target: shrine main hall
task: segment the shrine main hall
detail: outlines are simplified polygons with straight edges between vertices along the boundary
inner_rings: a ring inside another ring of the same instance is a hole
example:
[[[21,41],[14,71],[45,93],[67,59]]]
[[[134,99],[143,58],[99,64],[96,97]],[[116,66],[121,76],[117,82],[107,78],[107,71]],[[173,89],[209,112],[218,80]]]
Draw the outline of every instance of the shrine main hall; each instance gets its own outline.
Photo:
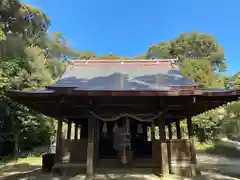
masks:
[[[101,168],[109,169],[118,168],[122,169],[137,168],[149,168],[154,172],[162,176],[169,174],[187,174],[193,177],[196,173],[196,154],[193,139],[192,117],[199,114],[230,102],[238,100],[239,91],[232,89],[204,89],[183,75],[175,59],[156,59],[152,60],[72,60],[62,77],[54,84],[47,86],[44,90],[22,91],[11,90],[5,93],[11,99],[47,116],[55,118],[58,122],[55,161],[53,169],[62,169],[70,167],[85,171],[88,178],[93,179],[95,171]],[[184,119],[187,123],[187,136],[183,136],[180,123]],[[62,131],[63,122],[68,124],[66,138]],[[74,138],[71,138],[71,132],[75,124],[74,133]]]

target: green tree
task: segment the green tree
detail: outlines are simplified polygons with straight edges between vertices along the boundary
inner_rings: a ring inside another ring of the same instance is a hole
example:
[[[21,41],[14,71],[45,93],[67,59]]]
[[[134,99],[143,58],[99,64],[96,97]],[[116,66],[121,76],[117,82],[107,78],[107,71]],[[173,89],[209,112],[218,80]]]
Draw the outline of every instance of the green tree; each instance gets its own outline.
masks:
[[[206,88],[224,88],[224,78],[221,76],[217,74],[212,70],[212,66],[210,62],[207,60],[201,59],[190,59],[192,60],[184,61],[181,64],[181,66],[182,70],[185,76],[190,77],[188,78],[196,82],[200,85]]]
[[[125,60],[130,59],[132,58],[119,56],[118,55],[114,53],[109,53],[111,54],[106,54],[102,56],[97,56],[96,59],[109,60],[119,60],[124,59]]]
[[[50,23],[50,21],[46,14],[41,11],[37,8],[35,8],[25,3],[21,3],[17,0],[4,0],[0,2],[0,13],[1,17],[0,22],[0,26],[5,34],[7,34],[11,33],[17,35],[24,38],[35,37],[39,36],[43,33],[44,34],[48,27]]]
[[[232,80],[234,88],[240,88],[240,73],[236,73],[232,78],[231,80]]]
[[[240,135],[240,101],[236,101],[238,102],[233,102],[228,104],[225,109],[226,112],[224,118],[222,122],[222,126],[221,126],[224,133],[227,137],[234,139],[239,141]]]
[[[0,20],[0,102],[1,106],[0,113],[1,118],[0,121],[0,147],[9,147],[5,149],[0,148],[0,153],[4,155],[3,151],[10,153],[13,149],[16,155],[20,148],[24,148],[35,144],[46,137],[52,132],[46,127],[50,127],[46,121],[41,121],[47,118],[35,113],[5,97],[3,92],[8,89],[31,89],[43,87],[51,82],[53,78],[52,75],[52,69],[48,68],[48,60],[45,55],[45,49],[35,46],[37,45],[36,40],[44,37],[49,24],[49,20],[45,14],[38,9],[22,3],[16,0],[5,0],[0,2],[0,14],[2,18]],[[31,139],[28,143],[24,140]],[[33,129],[31,132],[26,129]],[[37,126],[39,130],[36,131]],[[33,132],[36,134],[30,134]],[[25,142],[22,144],[19,142]]]
[[[176,39],[168,41],[169,42],[161,42],[161,43],[150,46],[147,53],[147,57],[150,58],[178,58],[181,62],[186,60],[195,59],[204,59],[209,60],[212,66],[213,70],[215,70],[224,71],[226,67],[225,62],[225,58],[223,49],[216,40],[215,37],[209,34],[205,34],[197,32],[198,31],[194,31],[190,33],[181,33]]]
[[[155,58],[160,58],[164,59],[173,58],[173,55],[171,53],[171,47],[169,42],[161,42],[161,43],[154,45],[150,46],[147,52],[146,56],[148,59]]]
[[[223,132],[222,122],[224,121],[224,118],[226,114],[225,106],[221,107],[207,111],[198,115],[193,118],[193,122],[194,130],[195,135],[200,142],[204,142],[213,140],[221,136]]]
[[[226,89],[230,89],[231,87],[232,82],[233,78],[230,76],[225,76],[227,75],[223,76],[222,76],[224,80],[224,86]]]
[[[144,54],[137,55],[134,59],[147,59],[148,58],[146,53],[142,53]]]

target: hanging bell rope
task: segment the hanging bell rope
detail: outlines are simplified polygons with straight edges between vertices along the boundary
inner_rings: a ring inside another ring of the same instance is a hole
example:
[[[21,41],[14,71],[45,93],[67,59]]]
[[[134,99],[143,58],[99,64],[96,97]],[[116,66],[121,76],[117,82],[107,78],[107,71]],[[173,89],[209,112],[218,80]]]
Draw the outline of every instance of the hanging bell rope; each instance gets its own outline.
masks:
[[[103,127],[102,131],[106,133],[107,131],[107,127],[106,120],[103,125]]]
[[[152,115],[151,117],[147,118],[142,118],[131,114],[125,113],[119,115],[114,117],[109,118],[103,117],[102,117],[94,112],[95,111],[90,111],[90,114],[94,116],[96,118],[103,121],[115,121],[121,118],[128,117],[128,118],[132,118],[142,122],[149,122],[155,119],[160,117],[161,116],[166,112],[164,111],[160,112],[156,115]]]
[[[116,130],[118,127],[117,123],[114,123],[113,132],[116,132]]]
[[[129,130],[130,126],[128,117],[126,117],[125,120],[124,127],[125,125],[126,133],[124,135],[124,139],[123,150],[122,163],[125,164],[128,162],[127,155],[127,148],[128,146],[130,150],[130,145],[129,145],[130,143],[128,142],[129,134]]]
[[[126,145],[130,148],[128,149],[131,150],[131,145],[130,141],[131,137],[129,136],[131,136],[130,131],[131,133],[130,126],[130,121],[128,117],[126,117],[126,127],[127,141],[128,144]]]
[[[105,120],[103,126],[102,131],[105,137],[107,136],[107,125]]]
[[[143,129],[142,124],[138,124],[137,131],[140,135],[141,134],[143,133]]]

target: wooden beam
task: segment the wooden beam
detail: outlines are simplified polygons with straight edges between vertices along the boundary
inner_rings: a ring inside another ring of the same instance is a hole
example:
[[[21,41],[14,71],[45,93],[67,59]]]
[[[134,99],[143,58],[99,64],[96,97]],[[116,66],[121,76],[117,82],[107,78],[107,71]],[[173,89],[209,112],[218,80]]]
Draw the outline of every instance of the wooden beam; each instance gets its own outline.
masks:
[[[180,114],[172,115],[168,115],[161,117],[164,119],[168,121],[171,120],[170,122],[176,121],[176,119],[183,119],[187,117],[187,112],[186,115]],[[87,121],[86,116],[80,115],[70,115],[68,116],[63,116],[66,117],[68,119],[69,119],[76,122],[78,121],[80,122],[78,123],[82,123],[80,121],[85,120]],[[137,114],[131,113],[132,115],[142,118],[146,118],[146,115],[148,114]],[[108,112],[107,116],[105,115],[107,114],[100,114],[101,117],[102,115],[106,117],[108,117],[116,116],[118,114],[111,113],[113,114],[109,114]],[[151,116],[154,116],[152,113]]]
[[[143,131],[142,137],[145,143],[149,142],[148,141],[148,131],[147,124],[143,123],[142,125]]]
[[[70,121],[68,121],[67,132],[67,139],[71,139],[71,132],[72,122]]]
[[[81,125],[81,138],[87,138],[88,136],[88,120],[84,121]]]
[[[152,121],[151,126],[151,141],[154,142],[155,140],[155,123],[156,122]]]
[[[81,134],[82,129],[81,125],[78,125],[78,129],[79,139],[80,139],[83,137],[81,136],[82,132]]]
[[[188,133],[189,139],[193,137],[193,132],[192,121],[191,117],[187,117],[187,123]]]
[[[237,100],[238,95],[229,95],[231,96],[225,95],[227,96],[178,96],[156,97],[144,97],[142,96],[138,98],[134,97],[91,97],[87,96],[79,98],[76,98],[76,96],[70,96],[64,97],[62,104],[64,112],[68,110],[66,108],[70,107],[71,110],[75,106],[79,106],[80,108],[84,108],[88,107],[88,103],[91,98],[92,104],[94,109],[98,108],[108,109],[108,107],[124,107],[124,109],[135,106],[141,107],[139,106],[145,107],[151,106],[152,109],[154,106],[161,109],[165,107],[180,108],[192,107],[188,105],[192,105],[194,100],[196,105],[202,107],[202,106],[216,104],[225,104],[232,101]],[[35,98],[35,94],[29,94],[26,99],[25,95],[24,97],[19,96],[15,99],[21,103],[28,105],[27,106],[42,112],[42,110],[45,114],[49,115],[53,114],[52,109],[56,107],[63,99],[63,97],[58,94],[46,96],[46,94],[42,96],[37,95]]]
[[[116,104],[112,104],[111,106],[95,106],[91,108],[94,109],[94,112],[100,115],[110,115],[108,116],[119,114],[123,112],[133,114],[149,114],[150,111],[152,113],[150,114],[155,114],[159,113],[160,110],[161,112],[161,107],[158,105],[140,106],[136,104],[134,104],[130,106],[126,105],[127,106],[116,106]],[[182,106],[182,105],[178,107],[168,107],[168,116],[185,116],[185,117],[190,115],[193,116],[206,111],[217,107],[225,103],[214,103],[208,104],[202,103],[198,104],[196,103],[194,104],[186,104]],[[62,105],[60,109],[61,109],[62,115],[68,118],[71,118],[75,116],[79,116],[83,118],[87,118],[87,112],[86,107],[79,107],[68,105]],[[188,108],[191,107],[190,109]]]
[[[95,160],[94,164],[97,165],[99,158],[99,137],[100,133],[99,135],[100,131],[100,120],[96,119],[95,122],[96,120],[95,133],[95,148],[96,152],[95,150],[95,155],[94,158],[95,156]]]
[[[169,139],[172,139],[172,126],[171,125],[173,124],[169,123],[168,123],[167,127],[168,125],[168,131]]]
[[[196,174],[196,166],[197,162],[196,157],[196,152],[194,144],[193,133],[192,121],[191,117],[188,117],[187,120],[188,136],[189,136],[190,144],[191,157],[192,171],[192,175],[195,176]]]
[[[166,142],[165,125],[165,121],[162,119],[157,120],[159,121],[160,136],[161,150],[160,149],[161,155],[161,162],[162,176],[164,176],[168,175],[170,171],[169,170],[168,152],[167,144]]]
[[[94,150],[95,144],[94,146],[95,137],[94,132],[95,134],[96,126],[96,119],[90,115],[89,114],[88,127],[88,139],[87,152],[87,156],[86,171],[86,175],[88,180],[94,180],[94,154],[95,156]]]
[[[182,137],[181,129],[180,124],[180,120],[179,120],[177,121],[176,121],[175,125],[176,123],[176,125],[177,139],[181,139]]]
[[[203,100],[196,100],[196,103],[193,103],[191,98],[186,100],[182,97],[179,99],[178,97],[166,98],[163,103],[160,103],[161,100],[158,99],[156,100],[141,98],[136,99],[136,98],[131,101],[125,99],[121,104],[117,104],[114,102],[115,98],[111,98],[111,101],[108,103],[101,99],[93,100],[93,104],[91,108],[99,114],[100,113],[104,114],[110,112],[114,114],[119,113],[125,112],[133,114],[136,113],[147,113],[151,112],[156,113],[161,109],[165,107],[169,107],[169,114],[176,116],[189,116],[187,115],[193,116],[206,111],[227,103],[229,100],[220,99],[219,101],[216,97],[207,97],[210,98],[215,98],[213,103],[209,99]],[[87,107],[86,102],[87,98],[79,102],[75,100],[68,100],[69,96],[61,105],[59,108],[63,117],[70,118],[74,116],[80,116],[80,118],[87,118]],[[48,103],[47,101],[39,102],[41,101],[34,102],[30,101],[24,102],[27,106],[41,112],[47,116],[56,117],[59,115],[54,111],[51,110],[54,108],[60,103],[60,98],[54,102]],[[191,107],[191,109],[188,108]]]
[[[131,106],[135,104],[142,105],[150,105],[157,104],[157,105],[161,104],[163,108],[167,104],[173,104],[177,102],[186,103],[184,104],[193,102],[193,97],[182,96],[166,97],[147,97],[142,96],[138,98],[134,97],[125,96],[119,97],[107,97],[109,96],[101,97],[91,97],[87,96],[79,98],[76,98],[76,96],[68,96],[65,100],[66,103],[71,104],[75,104],[84,105],[82,106],[88,105],[89,100],[91,99],[92,103],[93,104],[99,106],[99,105],[108,106],[116,105],[116,104],[120,106],[123,105],[127,105]]]
[[[57,131],[56,146],[56,153],[55,162],[57,163],[61,163],[62,159],[62,147],[63,149],[62,144],[62,123],[63,125],[62,121],[63,123],[62,119],[59,119],[58,122]]]
[[[75,123],[75,127],[74,138],[76,141],[78,138],[78,124]]]

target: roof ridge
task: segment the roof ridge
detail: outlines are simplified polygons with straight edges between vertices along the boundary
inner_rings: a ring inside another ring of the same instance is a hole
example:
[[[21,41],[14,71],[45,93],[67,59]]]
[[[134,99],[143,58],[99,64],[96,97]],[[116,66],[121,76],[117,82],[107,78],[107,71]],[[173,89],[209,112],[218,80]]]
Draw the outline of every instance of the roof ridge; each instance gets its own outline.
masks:
[[[92,60],[94,59],[89,60],[85,59],[79,60],[81,59],[77,60],[70,60],[71,65],[72,64],[77,63],[83,63],[87,62],[94,63],[103,63],[101,62],[109,63],[126,62],[126,63],[135,62],[144,62],[148,63],[159,62],[177,62],[178,60],[179,59],[174,59],[174,58],[172,59],[152,59],[154,60],[150,59],[121,59],[123,60],[119,59],[100,59],[96,60],[98,59]]]

